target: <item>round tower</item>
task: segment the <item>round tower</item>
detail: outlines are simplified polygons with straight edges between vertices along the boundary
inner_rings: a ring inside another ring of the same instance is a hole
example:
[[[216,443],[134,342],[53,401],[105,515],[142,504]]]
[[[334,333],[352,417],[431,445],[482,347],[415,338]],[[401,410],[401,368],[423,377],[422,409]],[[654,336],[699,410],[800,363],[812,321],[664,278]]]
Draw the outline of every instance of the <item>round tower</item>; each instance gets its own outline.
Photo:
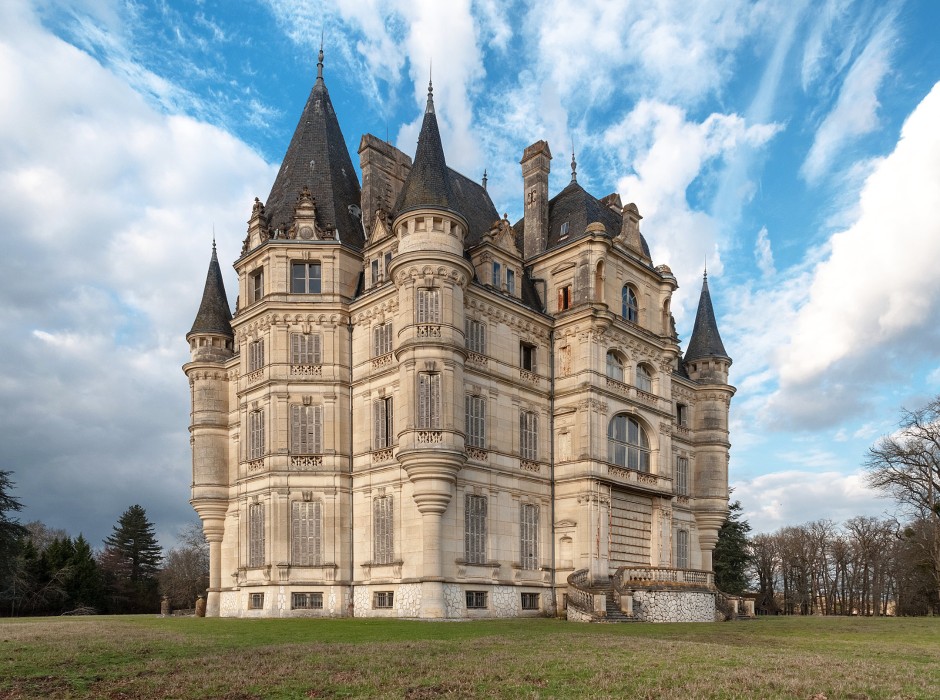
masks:
[[[201,304],[194,323],[186,338],[190,347],[191,361],[183,366],[191,387],[191,417],[190,426],[193,478],[191,503],[202,521],[204,531],[210,547],[210,577],[206,614],[213,617],[219,615],[219,591],[221,587],[221,545],[229,494],[229,383],[226,365],[233,356],[233,337],[231,318],[214,242]]]

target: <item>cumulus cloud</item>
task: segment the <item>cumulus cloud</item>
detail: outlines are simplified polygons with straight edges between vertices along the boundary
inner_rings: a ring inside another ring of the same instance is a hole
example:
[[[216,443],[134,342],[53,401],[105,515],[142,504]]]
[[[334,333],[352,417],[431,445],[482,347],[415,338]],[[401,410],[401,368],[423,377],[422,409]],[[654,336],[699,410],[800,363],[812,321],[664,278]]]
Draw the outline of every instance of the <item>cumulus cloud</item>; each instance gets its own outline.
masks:
[[[0,380],[0,395],[6,405],[18,407],[0,416],[0,466],[13,470],[27,518],[42,512],[50,523],[99,541],[124,508],[140,500],[167,540],[181,523],[193,518],[186,497],[191,477],[186,420],[188,401],[180,366],[189,356],[183,339],[195,314],[209,256],[213,221],[219,236],[220,258],[235,259],[252,198],[272,182],[274,171],[256,153],[224,131],[186,116],[166,115],[93,57],[45,32],[24,5],[3,10],[0,44],[0,89],[16,110],[0,110],[0,205],[6,213],[5,226],[17,242],[5,251],[10,274],[0,277],[0,295],[9,302],[0,309],[0,350],[6,359]],[[232,273],[225,276],[230,296],[236,292]]]
[[[766,227],[762,227],[758,233],[755,243],[755,257],[758,268],[765,277],[769,277],[775,275],[774,258],[768,232]]]

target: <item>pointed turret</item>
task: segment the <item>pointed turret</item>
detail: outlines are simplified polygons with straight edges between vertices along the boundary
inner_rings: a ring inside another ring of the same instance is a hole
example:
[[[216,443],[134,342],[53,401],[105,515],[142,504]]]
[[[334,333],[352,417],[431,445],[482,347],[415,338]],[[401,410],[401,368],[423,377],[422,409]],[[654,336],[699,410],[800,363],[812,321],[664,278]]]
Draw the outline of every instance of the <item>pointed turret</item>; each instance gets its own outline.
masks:
[[[212,252],[201,303],[195,319],[187,338],[194,334],[215,334],[233,338],[231,323],[232,315],[228,304],[221,271],[218,260],[215,241],[213,241]]]
[[[363,246],[364,236],[360,218],[360,186],[323,78],[323,51],[320,47],[317,77],[265,205],[267,224],[272,233],[276,230],[286,233],[293,224],[294,209],[305,187],[312,196],[316,209],[316,223],[322,237],[334,238],[358,247]]]
[[[445,159],[433,101],[433,86],[429,83],[427,104],[423,122],[419,137],[414,163],[401,191],[396,207],[398,215],[415,208],[439,208],[457,212],[458,208],[457,198],[453,191]]]
[[[693,329],[684,360],[687,364],[706,357],[723,358],[730,362],[731,358],[727,355],[720,336],[709,292],[706,272],[703,277],[703,284]]]

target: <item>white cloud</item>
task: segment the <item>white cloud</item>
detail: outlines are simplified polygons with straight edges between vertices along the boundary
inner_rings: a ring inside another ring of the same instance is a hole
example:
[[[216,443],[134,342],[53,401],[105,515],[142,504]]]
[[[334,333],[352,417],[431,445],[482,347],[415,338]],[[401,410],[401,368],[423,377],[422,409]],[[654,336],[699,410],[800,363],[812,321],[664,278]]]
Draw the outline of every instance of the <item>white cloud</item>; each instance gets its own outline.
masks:
[[[767,229],[766,227],[762,227],[759,232],[755,244],[755,257],[758,268],[765,277],[772,277],[775,273],[774,260],[772,248]]]
[[[893,15],[889,15],[882,23],[850,69],[843,83],[835,106],[825,118],[819,127],[801,170],[802,175],[811,183],[818,181],[831,167],[835,159],[851,140],[875,130],[878,124],[877,110],[879,105],[877,92],[890,69],[891,48],[895,33],[893,22]]]

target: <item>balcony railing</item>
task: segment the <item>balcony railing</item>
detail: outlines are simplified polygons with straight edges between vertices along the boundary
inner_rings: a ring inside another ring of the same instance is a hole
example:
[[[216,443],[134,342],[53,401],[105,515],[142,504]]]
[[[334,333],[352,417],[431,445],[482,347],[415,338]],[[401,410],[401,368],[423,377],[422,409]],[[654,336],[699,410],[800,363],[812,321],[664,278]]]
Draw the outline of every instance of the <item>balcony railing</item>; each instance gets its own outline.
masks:
[[[614,575],[615,579],[614,584],[618,589],[650,585],[671,585],[714,588],[714,574],[710,571],[662,567],[625,566],[619,568]]]

